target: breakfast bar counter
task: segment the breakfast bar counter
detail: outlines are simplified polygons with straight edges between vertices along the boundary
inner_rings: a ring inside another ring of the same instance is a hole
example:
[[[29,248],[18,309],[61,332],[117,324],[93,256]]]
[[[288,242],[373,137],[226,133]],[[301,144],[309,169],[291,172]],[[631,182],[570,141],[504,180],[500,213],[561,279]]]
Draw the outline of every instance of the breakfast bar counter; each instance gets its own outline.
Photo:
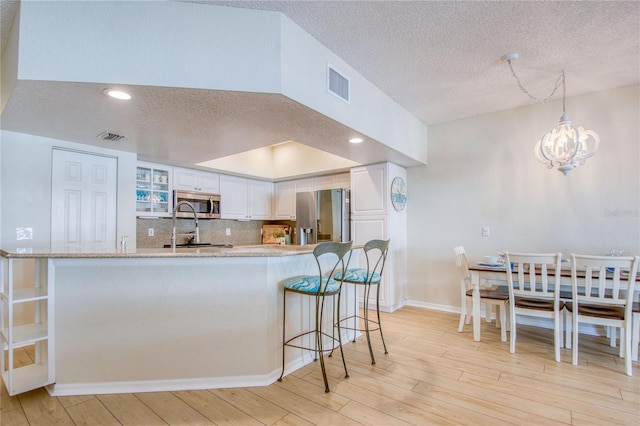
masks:
[[[191,247],[161,248],[139,248],[132,250],[117,250],[101,246],[83,247],[64,246],[56,247],[23,247],[8,249],[0,249],[0,256],[7,258],[53,258],[60,259],[83,258],[141,258],[194,257],[275,257],[296,255],[312,253],[315,245],[263,245],[230,246],[222,245]]]
[[[48,323],[41,317],[47,328],[49,391],[53,395],[72,395],[237,387],[268,385],[279,378],[282,352],[282,281],[294,276],[317,273],[316,261],[312,253],[314,246],[272,246],[263,246],[142,249],[124,253],[113,250],[31,249],[0,250],[4,268],[11,262],[14,275],[21,268],[35,270],[36,280],[46,286]],[[287,330],[293,333],[307,328],[314,309],[313,302],[300,298],[300,302],[290,303],[291,308],[300,312],[287,318]],[[285,375],[313,360],[309,352],[287,351]],[[355,293],[345,287],[341,307],[343,315],[353,314]],[[345,341],[353,336],[343,336]]]

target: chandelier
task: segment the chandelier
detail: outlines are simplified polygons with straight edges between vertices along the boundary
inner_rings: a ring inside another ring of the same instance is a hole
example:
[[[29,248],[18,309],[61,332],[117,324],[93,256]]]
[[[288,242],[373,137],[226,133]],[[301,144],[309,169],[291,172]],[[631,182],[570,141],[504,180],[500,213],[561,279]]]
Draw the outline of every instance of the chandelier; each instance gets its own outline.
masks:
[[[566,91],[565,74],[564,69],[558,78],[551,94],[546,98],[541,100],[533,96],[523,87],[512,66],[511,62],[519,56],[515,53],[503,55],[502,59],[507,62],[515,79],[522,92],[532,99],[546,103],[552,98],[560,85],[562,85],[563,97],[563,113],[556,127],[551,130],[538,141],[534,148],[534,154],[537,160],[544,164],[550,169],[555,167],[565,175],[573,169],[585,163],[586,159],[592,156],[599,150],[599,136],[594,131],[586,130],[582,127],[575,128],[566,113]]]

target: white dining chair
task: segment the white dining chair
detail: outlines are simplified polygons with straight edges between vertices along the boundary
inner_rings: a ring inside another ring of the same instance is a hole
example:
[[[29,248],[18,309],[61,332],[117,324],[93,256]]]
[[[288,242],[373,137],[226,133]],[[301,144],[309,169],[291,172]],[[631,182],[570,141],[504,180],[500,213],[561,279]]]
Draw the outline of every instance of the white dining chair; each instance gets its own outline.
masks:
[[[572,360],[573,365],[578,365],[579,323],[586,323],[621,329],[621,354],[623,350],[625,361],[625,371],[628,376],[632,376],[632,364],[633,304],[635,280],[640,260],[639,256],[631,257],[596,256],[572,254],[572,301],[566,303],[566,310],[571,313],[573,333],[572,343],[573,347]],[[614,328],[610,333],[616,333]]]
[[[560,362],[560,349],[563,345],[562,334],[562,313],[563,303],[560,299],[560,289],[561,253],[513,253],[505,252],[509,297],[510,327],[510,352],[515,354],[515,346],[517,335],[517,319],[519,315],[554,319],[554,339],[555,361]]]
[[[469,265],[465,250],[463,246],[457,246],[452,249],[455,255],[456,263],[460,277],[461,303],[461,311],[459,323],[458,332],[462,332],[465,324],[469,324],[472,316],[473,292],[471,281],[471,275],[469,269]],[[496,327],[501,327],[501,340],[506,343],[506,317],[506,313],[508,309],[508,293],[503,290],[495,289],[479,289],[480,303],[486,303],[485,315],[488,323],[490,322],[492,313],[491,306],[496,306]],[[474,321],[480,321],[480,318],[474,318]]]
[[[632,313],[633,316],[632,321],[632,361],[638,361],[638,347],[640,343],[640,302],[633,302]]]

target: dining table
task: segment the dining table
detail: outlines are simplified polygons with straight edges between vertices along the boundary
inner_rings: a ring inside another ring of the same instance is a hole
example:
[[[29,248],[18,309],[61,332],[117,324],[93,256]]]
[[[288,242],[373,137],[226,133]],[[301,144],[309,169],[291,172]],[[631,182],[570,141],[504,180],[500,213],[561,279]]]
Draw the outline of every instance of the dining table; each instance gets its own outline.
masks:
[[[480,328],[481,324],[480,317],[480,284],[482,280],[490,281],[498,285],[507,285],[507,269],[505,264],[488,264],[476,263],[469,266],[472,287],[473,291],[472,296],[472,312],[474,341],[480,341]],[[561,291],[571,293],[572,280],[571,263],[563,260],[561,267],[561,274],[560,281]],[[577,270],[578,279],[584,278],[585,271]],[[640,286],[637,285],[634,292],[637,298],[640,291]],[[549,268],[548,273],[549,276],[554,276],[555,271]],[[640,271],[636,277],[636,282],[640,282]],[[517,274],[517,270],[514,270],[513,274]]]

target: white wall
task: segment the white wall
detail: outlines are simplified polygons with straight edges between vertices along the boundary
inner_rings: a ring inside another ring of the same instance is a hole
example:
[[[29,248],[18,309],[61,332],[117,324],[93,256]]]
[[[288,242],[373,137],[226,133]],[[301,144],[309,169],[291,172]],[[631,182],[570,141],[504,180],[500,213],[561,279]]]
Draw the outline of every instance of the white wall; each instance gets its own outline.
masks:
[[[105,149],[32,135],[4,131],[0,133],[0,203],[1,209],[0,246],[4,248],[25,247],[31,246],[48,247],[50,243],[51,203],[51,160],[53,146],[69,149],[116,157],[118,161],[118,193],[117,236],[128,235],[129,247],[135,248],[136,225],[135,218],[135,199],[134,195],[135,186],[136,154]],[[33,229],[33,240],[29,242],[16,240],[16,227],[28,227]]]
[[[429,165],[408,169],[408,303],[446,309],[460,306],[458,279],[451,247],[463,244],[472,259],[501,250],[520,251],[560,251],[565,255],[572,253],[605,254],[614,248],[633,255],[640,255],[640,134],[638,122],[640,115],[640,86],[636,85],[567,99],[567,113],[575,125],[596,131],[601,139],[600,151],[566,176],[556,170],[550,170],[534,159],[533,148],[538,139],[555,126],[562,113],[561,101],[546,105],[535,105],[429,127]],[[481,237],[482,226],[490,227],[490,237]]]
[[[340,58],[287,18],[282,17],[282,67],[282,93],[295,100],[368,136],[373,138],[421,163],[427,163],[427,126],[409,113]],[[328,63],[350,79],[350,104],[345,102],[327,91],[326,75]]]
[[[280,13],[172,2],[122,1],[97,2],[93,1],[55,2],[26,1],[21,4],[20,62],[19,79],[89,82],[111,82],[157,86],[268,92],[278,92],[280,83],[279,43],[280,37]]]
[[[18,7],[6,45],[3,48],[2,59],[0,62],[0,114],[2,114],[17,83],[18,56],[19,22],[20,11]]]
[[[414,117],[334,54],[281,13],[275,12],[176,2],[116,1],[94,1],[54,2],[26,1],[21,4],[21,24],[17,79],[23,80],[99,82],[151,86],[271,93],[280,93],[354,129],[421,163],[427,163],[427,126]],[[348,105],[326,91],[327,61],[351,78],[352,102]]]

